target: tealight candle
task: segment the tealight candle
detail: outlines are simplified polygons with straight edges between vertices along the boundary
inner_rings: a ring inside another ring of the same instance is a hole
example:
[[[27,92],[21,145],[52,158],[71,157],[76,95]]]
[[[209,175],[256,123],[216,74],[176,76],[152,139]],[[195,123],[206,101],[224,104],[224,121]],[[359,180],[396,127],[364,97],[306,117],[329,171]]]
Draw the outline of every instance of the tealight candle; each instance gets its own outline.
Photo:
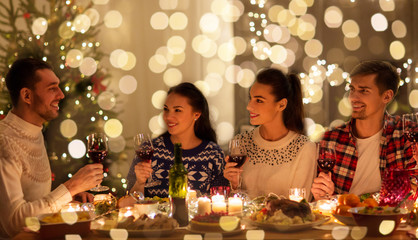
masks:
[[[305,197],[305,188],[290,188],[289,191],[289,199],[295,201],[299,202],[302,201]]]
[[[212,202],[212,211],[215,212],[226,212],[226,205],[225,201],[214,201],[216,202]]]
[[[238,216],[242,214],[242,209],[243,203],[241,198],[235,196],[233,197],[228,198],[228,209],[229,215],[238,215]]]
[[[135,218],[137,218],[138,217],[136,213],[136,209],[133,207],[124,207],[119,210],[118,221],[120,221],[124,218],[126,218],[132,216]]]
[[[195,190],[188,190],[186,198],[188,203],[190,204],[190,201],[194,200],[195,198],[196,200],[197,194]]]
[[[335,211],[336,204],[333,202],[329,200],[318,200],[316,205],[316,209],[322,213],[322,214],[327,215],[331,215],[334,209]]]
[[[80,211],[81,209],[79,204],[77,203],[69,203],[65,205],[64,205],[61,210],[61,212],[73,212]]]
[[[200,215],[210,214],[211,210],[211,202],[209,198],[205,197],[200,197],[202,198],[198,198],[198,205],[197,214]]]

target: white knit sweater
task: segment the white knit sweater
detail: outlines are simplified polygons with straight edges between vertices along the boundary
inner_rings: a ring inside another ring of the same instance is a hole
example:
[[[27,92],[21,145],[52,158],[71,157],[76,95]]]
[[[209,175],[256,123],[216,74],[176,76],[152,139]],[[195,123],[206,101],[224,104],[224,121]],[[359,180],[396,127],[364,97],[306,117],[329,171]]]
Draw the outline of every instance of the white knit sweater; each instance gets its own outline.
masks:
[[[8,115],[0,123],[0,238],[4,238],[13,236],[19,232],[25,224],[25,217],[35,217],[42,213],[57,212],[65,204],[72,200],[71,194],[65,186],[61,185],[51,192],[51,171],[44,143],[42,132],[42,127],[39,127],[25,121],[9,111]]]
[[[247,162],[243,165],[242,180],[242,188],[247,191],[251,198],[262,195],[266,195],[271,192],[288,198],[289,188],[305,188],[306,192],[306,199],[309,200],[311,187],[316,171],[316,162],[315,158],[316,147],[314,143],[310,141],[308,137],[291,131],[283,138],[277,141],[268,141],[262,138],[259,132],[259,127],[249,131],[238,135],[237,137],[242,139],[247,156]]]

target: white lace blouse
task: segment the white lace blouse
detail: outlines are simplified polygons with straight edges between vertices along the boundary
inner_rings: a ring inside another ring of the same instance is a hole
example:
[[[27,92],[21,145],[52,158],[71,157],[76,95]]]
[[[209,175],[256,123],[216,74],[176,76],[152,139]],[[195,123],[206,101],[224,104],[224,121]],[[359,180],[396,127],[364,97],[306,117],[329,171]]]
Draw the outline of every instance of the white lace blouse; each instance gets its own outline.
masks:
[[[262,138],[259,132],[259,127],[238,135],[237,137],[243,140],[246,153],[248,158],[243,168],[242,179],[242,188],[247,191],[251,198],[262,195],[266,195],[270,192],[287,197],[289,188],[297,187],[306,189],[306,199],[310,200],[310,190],[316,171],[316,148],[314,143],[310,141],[308,137],[291,131],[283,138],[277,141],[268,141]]]

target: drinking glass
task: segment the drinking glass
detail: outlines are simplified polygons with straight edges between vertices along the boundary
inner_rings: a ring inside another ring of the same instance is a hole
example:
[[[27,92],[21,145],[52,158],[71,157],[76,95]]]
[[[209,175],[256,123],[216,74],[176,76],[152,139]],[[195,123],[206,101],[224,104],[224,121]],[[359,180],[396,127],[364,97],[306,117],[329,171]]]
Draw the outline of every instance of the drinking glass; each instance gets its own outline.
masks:
[[[95,163],[102,163],[106,157],[108,153],[108,145],[107,138],[104,133],[93,133],[89,135],[88,136],[88,147],[87,145],[88,151],[88,155],[91,160]],[[91,191],[100,192],[109,190],[109,187],[105,186],[102,186],[100,183],[95,187],[89,190]]]
[[[336,161],[336,153],[334,148],[333,147],[318,145],[317,152],[317,159],[318,165],[322,171],[326,174],[328,174],[328,172],[332,171]],[[328,199],[329,199],[329,197],[328,192],[324,197]]]
[[[413,113],[403,114],[402,117],[403,134],[409,142],[413,143],[412,150],[413,150],[413,154],[415,157],[417,149],[416,145],[418,142],[418,111],[417,113]]]
[[[237,138],[230,140],[229,145],[229,162],[233,162],[237,163],[237,165],[233,167],[238,168],[239,168],[243,166],[246,161],[247,157],[242,145],[242,141],[239,139],[235,139]],[[239,176],[238,182],[239,182],[237,190],[240,191],[241,189],[241,185],[242,181],[241,174]]]
[[[152,158],[154,149],[153,150],[153,145],[151,139],[148,134],[140,133],[134,136],[134,148],[137,156],[141,162],[145,162],[150,163]],[[145,187],[151,187],[156,186],[161,184],[161,182],[159,181],[154,181],[152,178],[152,173],[148,179],[147,180],[147,184],[146,182]]]

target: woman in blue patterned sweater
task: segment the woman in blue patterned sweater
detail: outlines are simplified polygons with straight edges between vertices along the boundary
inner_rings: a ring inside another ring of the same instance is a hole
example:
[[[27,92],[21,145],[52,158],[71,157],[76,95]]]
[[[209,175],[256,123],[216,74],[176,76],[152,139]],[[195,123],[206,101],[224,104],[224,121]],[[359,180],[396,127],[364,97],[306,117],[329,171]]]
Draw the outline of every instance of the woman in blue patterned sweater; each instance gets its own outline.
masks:
[[[140,162],[137,157],[134,158],[128,174],[128,190],[143,192],[145,196],[151,196],[167,197],[169,181],[168,174],[174,160],[174,143],[182,143],[183,163],[188,171],[188,175],[189,185],[191,189],[198,190],[203,194],[209,193],[211,187],[229,185],[228,181],[223,177],[224,161],[224,156],[223,152],[216,142],[216,134],[210,123],[208,103],[201,91],[190,83],[182,83],[169,89],[164,108],[163,118],[169,130],[165,133],[153,140],[154,152],[151,163]],[[160,185],[148,188],[144,188],[145,183],[150,174],[154,180],[162,181]]]

